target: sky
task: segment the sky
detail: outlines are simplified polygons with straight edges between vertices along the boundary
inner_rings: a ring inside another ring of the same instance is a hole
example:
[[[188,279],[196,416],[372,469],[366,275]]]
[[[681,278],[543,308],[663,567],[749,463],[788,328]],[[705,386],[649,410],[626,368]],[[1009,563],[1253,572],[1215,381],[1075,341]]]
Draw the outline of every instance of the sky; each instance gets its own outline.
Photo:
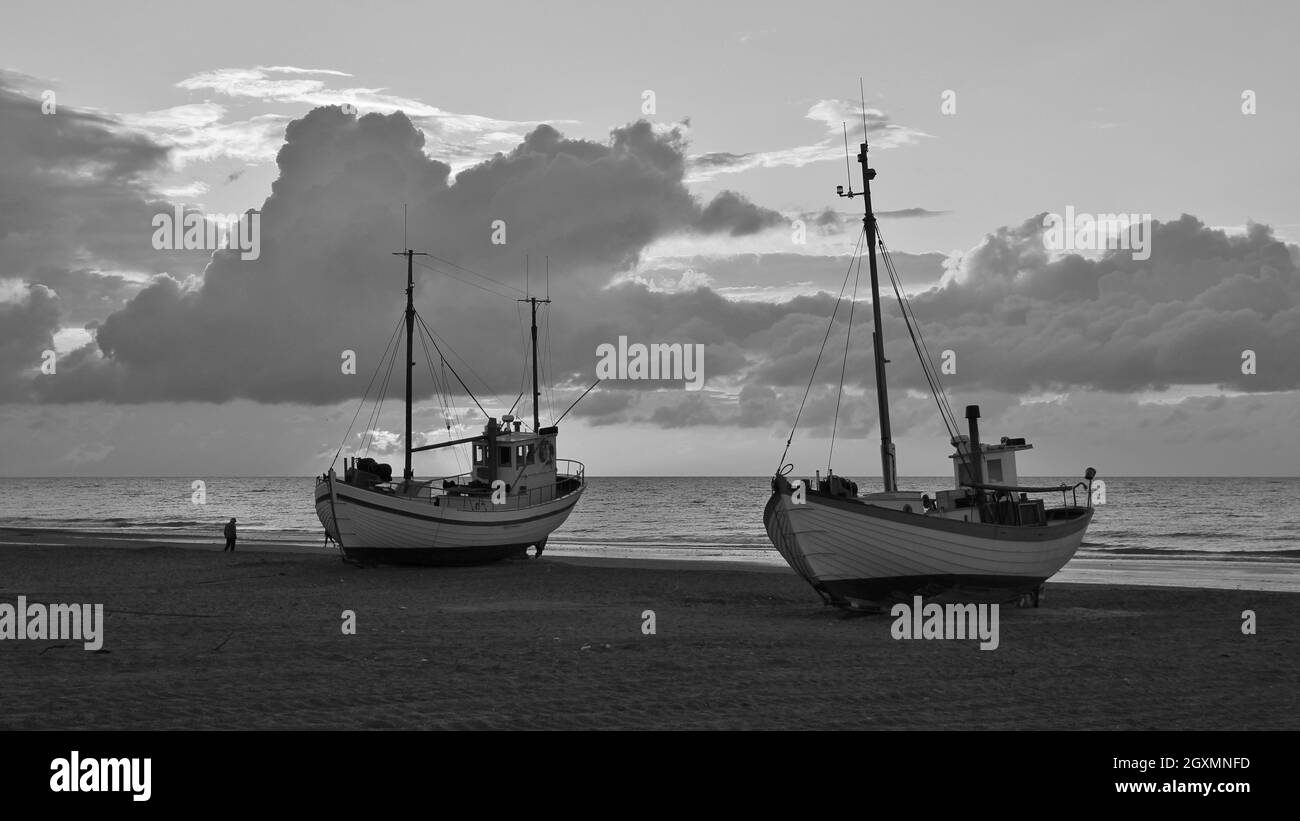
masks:
[[[556,3],[451,8],[417,3],[228,3],[186,19],[173,5],[78,3],[74,9],[7,3],[0,64],[0,476],[314,475],[356,449],[401,463],[400,365],[376,417],[358,403],[383,383],[387,345],[404,303],[404,245],[430,254],[416,270],[416,303],[443,355],[416,366],[416,445],[476,433],[484,416],[444,369],[443,360],[466,380],[489,415],[532,412],[525,390],[526,294],[542,296],[543,425],[555,419],[596,379],[601,346],[619,341],[700,346],[704,382],[606,379],[563,419],[559,456],[585,461],[590,475],[764,475],[774,471],[799,416],[787,462],[863,477],[880,473],[866,265],[855,267],[863,201],[836,197],[836,185],[862,190],[856,162],[846,171],[845,129],[854,155],[866,127],[879,228],[954,409],[980,404],[984,439],[1024,435],[1036,448],[1020,458],[1021,475],[1263,475],[1295,475],[1300,461],[1300,161],[1300,61],[1290,40],[1300,13],[1286,3],[906,4]],[[893,425],[901,476],[945,475],[951,448],[887,279],[882,307]],[[256,250],[160,247],[158,221],[256,213]],[[1144,228],[1131,247],[1055,243],[1050,217],[1131,214]],[[416,456],[418,474],[454,473],[464,464],[447,452]]]

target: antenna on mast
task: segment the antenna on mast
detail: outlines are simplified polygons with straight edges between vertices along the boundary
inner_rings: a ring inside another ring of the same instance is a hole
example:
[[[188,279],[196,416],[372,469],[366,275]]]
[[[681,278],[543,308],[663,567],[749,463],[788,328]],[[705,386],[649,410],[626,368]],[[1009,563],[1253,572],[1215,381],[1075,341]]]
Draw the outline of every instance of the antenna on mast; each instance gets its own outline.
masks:
[[[533,403],[533,428],[534,434],[540,430],[540,391],[538,379],[538,360],[537,341],[538,337],[537,316],[537,307],[539,303],[546,304],[550,303],[549,297],[545,299],[540,299],[530,296],[516,301],[529,303],[531,308],[531,344]]]
[[[873,347],[878,415],[881,438],[881,457],[883,488],[886,492],[896,491],[896,460],[891,428],[885,366],[888,362],[884,353],[883,328],[880,310],[880,298],[876,252],[878,240],[875,215],[872,207],[870,182],[877,176],[875,169],[869,168],[868,161],[867,124],[864,88],[860,77],[860,86],[864,132],[858,156],[862,171],[863,190],[856,194],[851,190],[844,192],[842,186],[837,186],[837,194],[842,197],[862,196],[864,201],[863,232],[865,236],[869,263],[874,331],[873,336]]]
[[[860,92],[861,108],[864,130],[863,140],[864,144],[867,142],[867,121],[865,103],[865,96],[862,78],[860,76]]]
[[[846,178],[848,181],[848,196],[853,196],[851,177],[851,169],[849,155],[849,151],[847,139],[847,127],[846,122],[842,122],[842,126],[844,134],[846,169]],[[841,187],[837,193],[842,193],[843,189]]]

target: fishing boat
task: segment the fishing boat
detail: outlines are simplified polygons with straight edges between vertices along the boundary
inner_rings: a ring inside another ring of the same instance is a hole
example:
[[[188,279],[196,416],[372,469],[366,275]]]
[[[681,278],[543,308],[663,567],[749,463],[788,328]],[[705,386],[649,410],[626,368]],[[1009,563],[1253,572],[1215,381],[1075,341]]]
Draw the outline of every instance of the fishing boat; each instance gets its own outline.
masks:
[[[361,564],[446,565],[484,564],[524,554],[531,545],[540,556],[550,534],[563,524],[585,490],[585,469],[581,462],[557,458],[558,423],[541,427],[537,348],[537,307],[551,300],[528,296],[532,318],[531,335],[533,416],[531,429],[512,413],[488,417],[482,431],[472,436],[413,447],[412,431],[412,380],[414,339],[418,322],[423,346],[431,342],[441,355],[434,335],[414,309],[413,257],[426,255],[409,249],[399,253],[407,257],[404,466],[400,478],[393,476],[392,466],[367,457],[345,457],[342,477],[334,469],[340,454],[315,483],[315,508],[328,538],[336,543],[345,561]],[[416,479],[411,462],[414,453],[465,446],[471,451],[470,470],[456,475]],[[478,403],[460,375],[443,359],[463,389]],[[390,344],[396,357],[396,328]]]
[[[997,444],[980,443],[978,405],[966,406],[967,433],[961,433],[878,228],[871,204],[871,183],[877,172],[869,166],[865,134],[857,158],[862,170],[862,192],[837,186],[838,196],[864,199],[863,227],[853,257],[860,273],[863,243],[868,257],[874,327],[873,347],[883,489],[860,494],[857,483],[831,470],[807,479],[790,481],[794,465],[785,461],[796,431],[791,431],[763,514],[766,533],[785,560],[828,604],[847,609],[878,610],[919,597],[938,603],[1005,603],[1024,599],[1037,606],[1040,587],[1069,561],[1080,545],[1093,515],[1091,486],[1096,470],[1087,467],[1082,482],[1045,486],[1018,485],[1017,454],[1033,447],[1020,437],[1002,437]],[[902,490],[897,487],[895,450],[891,435],[878,276],[877,245],[913,343],[952,443],[953,487],[933,492]]]

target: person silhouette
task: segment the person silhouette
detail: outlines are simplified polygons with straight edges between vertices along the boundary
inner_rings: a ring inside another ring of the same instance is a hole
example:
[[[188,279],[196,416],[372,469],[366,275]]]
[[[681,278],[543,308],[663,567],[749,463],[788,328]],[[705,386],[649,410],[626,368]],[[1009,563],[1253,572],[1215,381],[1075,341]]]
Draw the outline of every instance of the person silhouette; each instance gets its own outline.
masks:
[[[226,540],[226,546],[223,552],[227,551],[234,552],[237,535],[236,520],[233,516],[224,528],[224,533]]]

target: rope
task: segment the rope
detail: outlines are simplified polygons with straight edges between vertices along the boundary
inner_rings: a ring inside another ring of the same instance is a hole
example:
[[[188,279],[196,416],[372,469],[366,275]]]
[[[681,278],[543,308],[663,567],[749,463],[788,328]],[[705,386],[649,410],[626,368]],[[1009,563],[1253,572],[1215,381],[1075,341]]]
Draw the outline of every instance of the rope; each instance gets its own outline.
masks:
[[[430,341],[446,366],[452,373],[481,412],[487,417],[487,412],[466,384],[454,367],[450,365],[434,337],[436,336],[427,325],[417,311],[416,316],[420,326],[428,336]],[[494,397],[499,404],[503,404],[499,398]],[[479,381],[484,381],[481,376]]]
[[[514,299],[512,295],[503,293],[462,278],[434,266],[418,261],[414,261],[414,264],[462,283],[479,289],[490,294],[505,298]],[[486,280],[501,285],[495,281],[477,274],[473,275],[479,276]],[[503,286],[510,287],[517,292],[512,286]]]
[[[831,438],[830,440],[827,465],[829,471],[833,464],[833,455],[844,382],[851,340],[851,333],[853,325],[853,319],[856,302],[856,295],[860,279],[861,267],[861,258],[859,255],[854,278],[854,287],[852,297],[850,301],[850,310],[846,332],[846,341],[839,385],[837,392],[837,397]]]
[[[901,287],[901,280],[898,276],[884,242],[880,239],[881,252],[908,331],[921,364],[928,385],[951,437],[956,435],[957,425],[956,418],[949,404],[922,333],[913,321],[915,317],[908,300]]]
[[[836,314],[844,293],[847,287],[848,277],[852,273],[855,262],[860,266],[859,250],[865,233],[865,229],[859,235],[841,289],[831,316],[828,322],[828,327],[822,343],[807,386],[784,450],[778,466],[778,474],[784,469],[785,461],[814,380],[818,366],[831,332]]]
[[[516,300],[517,327],[520,337],[521,349],[523,353],[521,363],[518,396],[507,413],[512,414],[526,391],[529,362],[529,348],[531,344],[528,331],[522,323],[522,301]]]
[[[426,363],[437,398],[442,405],[445,413],[452,413],[454,419],[454,410],[449,392],[445,391],[443,382],[438,379],[432,364],[432,355],[423,332],[420,336],[420,342],[426,358]],[[460,453],[453,448],[453,455],[458,469],[461,465]],[[445,424],[448,430],[449,441],[452,437],[451,431],[451,419],[445,419]],[[458,426],[460,420],[456,420]],[[441,360],[445,364],[445,360]]]
[[[497,280],[469,269],[445,259],[429,253],[429,258],[436,260],[457,270],[511,290],[526,297],[527,293],[510,284]]]
[[[392,346],[401,326],[402,318],[399,318],[390,337],[379,362],[372,375],[361,400],[358,404],[357,409],[335,455],[330,464],[330,468],[333,468],[338,458],[363,407],[382,365],[383,361],[388,355],[388,348]]]
[[[377,401],[373,412],[369,419],[359,452],[368,454],[368,449],[373,439],[373,435],[381,417],[382,406],[386,396],[399,346],[394,344],[384,380],[377,395]]]
[[[443,371],[441,380],[438,384],[439,390],[443,392],[445,406],[450,414],[450,419],[446,420],[449,441],[454,438],[452,430],[453,424],[458,429],[463,428],[463,423],[458,413],[458,409],[455,403],[450,381],[446,375],[447,366],[446,360],[440,357],[440,361]],[[458,451],[455,456],[457,467],[461,468],[461,459]],[[467,462],[466,472],[470,466]]]
[[[921,364],[927,383],[939,409],[951,441],[956,445],[959,428],[959,424],[948,400],[923,335],[919,329],[919,323],[914,323],[915,317],[909,301],[901,287],[901,280],[897,274],[885,243],[876,231],[883,259],[901,309],[905,323]],[[969,477],[973,479],[972,465],[969,452],[963,452],[958,446],[957,453],[967,471]]]

